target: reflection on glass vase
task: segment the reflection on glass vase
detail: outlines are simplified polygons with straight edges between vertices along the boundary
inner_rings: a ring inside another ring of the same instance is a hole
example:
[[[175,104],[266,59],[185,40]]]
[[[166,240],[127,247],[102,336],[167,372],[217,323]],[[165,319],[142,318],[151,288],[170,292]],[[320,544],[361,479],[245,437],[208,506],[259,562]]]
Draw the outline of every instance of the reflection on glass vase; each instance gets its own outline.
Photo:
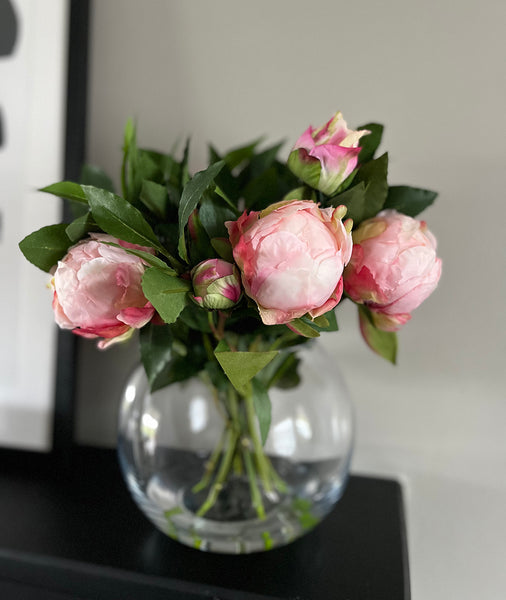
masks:
[[[145,514],[161,531],[184,544],[208,551],[230,553],[246,553],[265,550],[288,543],[307,532],[329,513],[342,494],[347,479],[353,441],[353,411],[348,392],[335,363],[317,345],[299,349],[301,383],[288,391],[271,387],[272,419],[267,441],[262,445],[252,400],[240,396],[232,387],[219,391],[197,377],[151,393],[142,366],[133,372],[124,390],[120,413],[118,451],[123,474],[134,499]]]

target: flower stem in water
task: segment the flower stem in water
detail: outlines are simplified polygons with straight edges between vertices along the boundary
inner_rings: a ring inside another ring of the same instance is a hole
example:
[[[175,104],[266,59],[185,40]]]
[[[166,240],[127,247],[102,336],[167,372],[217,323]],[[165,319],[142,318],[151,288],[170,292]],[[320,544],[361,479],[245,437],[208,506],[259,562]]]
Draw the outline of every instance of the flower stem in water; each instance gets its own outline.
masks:
[[[223,483],[224,483],[230,470],[238,438],[238,432],[233,426],[228,431],[228,436],[229,438],[226,450],[224,454],[215,480],[204,503],[197,512],[197,516],[203,516],[215,503],[219,493],[223,487]]]

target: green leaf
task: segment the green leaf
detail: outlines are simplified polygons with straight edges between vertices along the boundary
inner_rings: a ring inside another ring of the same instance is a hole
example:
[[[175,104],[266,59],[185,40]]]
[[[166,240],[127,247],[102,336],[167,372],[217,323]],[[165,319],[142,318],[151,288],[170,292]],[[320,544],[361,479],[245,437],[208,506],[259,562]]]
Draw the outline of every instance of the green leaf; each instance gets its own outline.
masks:
[[[255,141],[244,146],[233,149],[226,154],[223,159],[231,171],[232,170],[246,160],[250,159],[253,157],[255,149],[262,140],[262,138],[260,138]]]
[[[264,383],[267,389],[274,386],[284,389],[289,389],[295,387],[301,382],[297,370],[300,360],[294,352],[280,352],[276,358],[266,367],[262,373]]]
[[[289,327],[291,330],[304,337],[311,338],[319,337],[320,335],[319,331],[307,322],[300,318],[292,320],[289,324]]]
[[[85,185],[89,185],[109,191],[114,193],[114,185],[110,177],[100,168],[86,163],[82,168],[79,180],[80,184]]]
[[[195,302],[190,302],[181,313],[179,317],[182,322],[192,329],[206,333],[211,333],[211,329],[208,318],[208,311],[198,306]]]
[[[87,203],[87,198],[80,184],[68,181],[62,181],[40,189],[40,191],[52,194],[53,195],[70,200],[76,201],[82,203]]]
[[[177,277],[176,271],[167,265],[164,261],[150,253],[145,251],[132,248],[128,248],[115,243],[109,242],[101,242],[108,245],[119,248],[123,250],[129,254],[131,254],[140,258],[149,265],[157,268],[169,274],[173,277]]]
[[[434,202],[438,194],[432,191],[423,189],[406,186],[391,186],[388,190],[388,195],[384,207],[386,209],[394,209],[408,216],[415,217]]]
[[[228,232],[225,226],[226,221],[236,221],[236,216],[232,210],[225,206],[220,205],[209,197],[205,196],[202,201],[199,211],[200,220],[206,232],[210,238],[215,238],[228,237]]]
[[[252,394],[255,411],[259,425],[262,445],[265,445],[271,422],[271,403],[268,392],[262,384],[257,379],[253,378],[252,383]]]
[[[167,212],[168,193],[166,187],[152,181],[144,180],[142,184],[140,195],[140,199],[143,203],[154,215],[162,220],[166,218]]]
[[[145,296],[153,305],[163,320],[167,323],[174,323],[188,302],[187,293],[191,288],[191,284],[187,281],[174,276],[157,268],[151,267],[145,271],[142,281],[142,286]]]
[[[243,196],[246,201],[246,207],[250,209],[254,207],[257,208],[263,207],[274,202],[278,199],[278,177],[275,167],[270,167],[255,178],[250,179],[243,190]]]
[[[117,238],[130,243],[156,248],[165,254],[165,251],[161,245],[151,227],[144,218],[142,213],[121,197],[106,191],[89,186],[82,186],[96,222],[104,231]]]
[[[64,257],[72,243],[66,233],[66,224],[57,224],[44,227],[26,236],[19,244],[20,249],[27,260],[42,270],[48,272],[58,261]]]
[[[347,208],[346,218],[352,218],[355,224],[362,220],[365,208],[366,194],[366,186],[364,182],[360,182],[359,184],[332,198],[329,201],[330,205],[336,207],[340,205],[346,206]]]
[[[368,308],[363,305],[358,305],[360,328],[363,338],[371,349],[376,353],[396,365],[397,345],[397,337],[395,332],[388,332],[380,330],[375,327],[371,314]]]
[[[137,159],[136,128],[132,119],[128,119],[125,126],[124,133],[123,154],[123,158],[121,170],[121,174],[122,194],[128,201],[132,202],[135,198],[135,174]]]
[[[186,380],[200,372],[205,366],[205,355],[200,346],[192,345],[186,346],[173,336],[174,325],[155,325],[151,322],[140,330],[140,342],[141,356],[151,390],[153,392],[174,382]]]
[[[186,141],[183,153],[183,157],[180,164],[181,172],[181,186],[185,187],[190,180],[189,169],[189,165],[190,137],[188,137]]]
[[[283,141],[257,154],[252,158],[250,163],[251,177],[255,178],[268,169],[273,165],[280,150],[284,143]]]
[[[84,237],[90,232],[95,232],[99,231],[99,228],[92,217],[91,212],[86,212],[85,214],[73,220],[66,228],[66,233],[70,240],[75,243]]]
[[[215,188],[215,194],[224,200],[225,202],[232,211],[235,216],[239,216],[241,214],[239,210],[235,205],[234,203],[221,188],[217,185]],[[223,174],[223,171],[220,173]]]
[[[316,201],[317,199],[316,191],[308,186],[303,186],[298,188],[297,188],[290,191],[283,197],[282,201],[293,200],[311,200]]]
[[[368,162],[360,168],[355,179],[357,183],[364,182],[365,186],[365,199],[363,212],[361,218],[357,218],[356,225],[361,221],[375,216],[383,207],[387,197],[388,191],[387,175],[388,169],[388,154],[386,153],[377,159]]]
[[[156,387],[157,380],[160,382],[164,370],[172,359],[172,337],[169,325],[155,325],[151,323],[141,329],[140,334],[140,350],[141,358],[151,390],[160,389]]]
[[[186,184],[181,197],[179,208],[179,249],[180,255],[185,261],[188,258],[184,238],[184,229],[192,212],[197,206],[204,192],[225,165],[223,160],[213,164],[205,170],[199,172]]]
[[[362,137],[359,142],[359,146],[361,147],[361,151],[359,155],[359,164],[363,164],[373,159],[375,153],[381,142],[384,128],[383,125],[375,123],[368,123],[368,124],[358,127],[357,130],[369,130],[371,133]]]
[[[240,394],[244,395],[248,394],[249,384],[253,377],[275,358],[277,351],[259,352],[235,352],[219,351],[216,347],[215,355],[223,370],[234,387]]]
[[[323,315],[312,320],[308,315],[301,317],[301,321],[310,326],[318,332],[326,332],[337,331],[338,327],[337,320],[335,315],[334,308]]]
[[[229,240],[226,238],[214,238],[210,240],[211,245],[218,255],[221,258],[229,262],[234,262],[232,247]]]

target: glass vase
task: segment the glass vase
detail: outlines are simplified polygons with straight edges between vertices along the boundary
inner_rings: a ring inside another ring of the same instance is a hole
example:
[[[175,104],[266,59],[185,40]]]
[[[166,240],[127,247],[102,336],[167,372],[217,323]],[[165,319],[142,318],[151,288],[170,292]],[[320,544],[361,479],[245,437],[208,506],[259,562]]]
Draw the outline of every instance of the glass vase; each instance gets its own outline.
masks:
[[[271,424],[266,441],[262,442],[252,400],[238,395],[233,388],[217,391],[206,381],[196,378],[172,384],[151,394],[142,365],[134,371],[125,386],[120,412],[118,449],[121,468],[130,492],[142,511],[164,533],[184,544],[207,551],[227,553],[247,553],[266,550],[288,543],[312,529],[331,511],[343,492],[347,480],[353,443],[353,411],[347,388],[335,362],[318,346],[302,346],[297,353],[300,359],[300,385],[287,390],[271,388],[269,392],[272,407]]]

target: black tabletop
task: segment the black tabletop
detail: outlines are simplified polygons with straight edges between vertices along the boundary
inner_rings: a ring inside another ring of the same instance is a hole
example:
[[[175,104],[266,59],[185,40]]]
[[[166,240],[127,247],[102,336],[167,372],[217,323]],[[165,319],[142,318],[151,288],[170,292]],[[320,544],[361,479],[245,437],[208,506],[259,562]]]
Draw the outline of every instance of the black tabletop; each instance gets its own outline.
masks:
[[[287,546],[266,552],[240,556],[205,553],[182,545],[166,537],[152,526],[135,505],[122,481],[114,451],[77,447],[65,468],[57,467],[49,457],[23,453],[0,453],[0,595],[2,599],[81,600],[195,600],[206,598],[217,600],[408,600],[409,580],[401,488],[396,481],[365,477],[352,476],[343,497],[331,514],[309,534]]]

